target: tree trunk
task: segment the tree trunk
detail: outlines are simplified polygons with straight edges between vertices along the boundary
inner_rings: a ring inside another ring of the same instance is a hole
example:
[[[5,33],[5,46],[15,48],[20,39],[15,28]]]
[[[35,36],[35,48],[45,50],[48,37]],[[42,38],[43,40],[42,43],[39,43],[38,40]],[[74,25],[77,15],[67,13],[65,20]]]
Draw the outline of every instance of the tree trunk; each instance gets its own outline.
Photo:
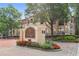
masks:
[[[75,28],[76,35],[79,35],[77,23],[77,21],[75,25],[76,29]]]
[[[75,23],[75,34],[78,35],[79,35],[78,27],[77,20],[76,18]]]
[[[51,40],[53,37],[53,20],[51,18]]]

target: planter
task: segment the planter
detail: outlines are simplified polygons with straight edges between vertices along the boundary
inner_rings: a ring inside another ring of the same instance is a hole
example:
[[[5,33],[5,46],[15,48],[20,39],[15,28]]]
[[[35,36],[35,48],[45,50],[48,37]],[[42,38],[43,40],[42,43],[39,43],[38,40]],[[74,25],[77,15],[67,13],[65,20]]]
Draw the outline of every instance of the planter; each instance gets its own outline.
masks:
[[[26,47],[31,48],[41,50],[48,51],[56,49],[60,49],[60,46],[56,44],[46,43],[42,45],[37,44],[39,43],[28,41],[18,41],[16,42],[18,46],[28,46]],[[51,47],[51,45],[52,45],[52,46]]]

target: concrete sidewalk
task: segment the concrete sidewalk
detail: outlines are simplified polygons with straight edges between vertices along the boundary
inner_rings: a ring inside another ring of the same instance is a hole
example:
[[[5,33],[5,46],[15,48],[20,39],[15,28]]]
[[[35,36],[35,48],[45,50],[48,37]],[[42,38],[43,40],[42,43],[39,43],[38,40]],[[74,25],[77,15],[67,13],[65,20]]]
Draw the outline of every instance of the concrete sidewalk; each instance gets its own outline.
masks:
[[[77,56],[79,56],[79,42],[78,45]]]

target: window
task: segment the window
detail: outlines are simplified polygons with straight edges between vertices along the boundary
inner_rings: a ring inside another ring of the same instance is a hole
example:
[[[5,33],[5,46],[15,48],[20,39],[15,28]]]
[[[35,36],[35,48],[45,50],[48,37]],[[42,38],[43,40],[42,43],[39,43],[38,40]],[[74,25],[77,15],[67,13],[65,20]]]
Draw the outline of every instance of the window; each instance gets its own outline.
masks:
[[[43,35],[45,32],[43,29],[42,31]]]

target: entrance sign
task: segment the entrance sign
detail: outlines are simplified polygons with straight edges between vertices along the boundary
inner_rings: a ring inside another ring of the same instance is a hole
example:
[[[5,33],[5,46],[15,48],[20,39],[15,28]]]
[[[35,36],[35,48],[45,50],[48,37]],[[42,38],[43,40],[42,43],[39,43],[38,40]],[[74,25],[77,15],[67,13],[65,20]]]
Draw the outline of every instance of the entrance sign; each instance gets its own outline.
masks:
[[[28,41],[29,39],[33,42],[39,43],[40,45],[45,43],[45,26],[41,24],[31,24],[27,25],[25,28],[20,29],[20,39],[21,41],[23,37],[23,41],[24,40]],[[23,31],[23,32],[22,33],[22,31]]]

